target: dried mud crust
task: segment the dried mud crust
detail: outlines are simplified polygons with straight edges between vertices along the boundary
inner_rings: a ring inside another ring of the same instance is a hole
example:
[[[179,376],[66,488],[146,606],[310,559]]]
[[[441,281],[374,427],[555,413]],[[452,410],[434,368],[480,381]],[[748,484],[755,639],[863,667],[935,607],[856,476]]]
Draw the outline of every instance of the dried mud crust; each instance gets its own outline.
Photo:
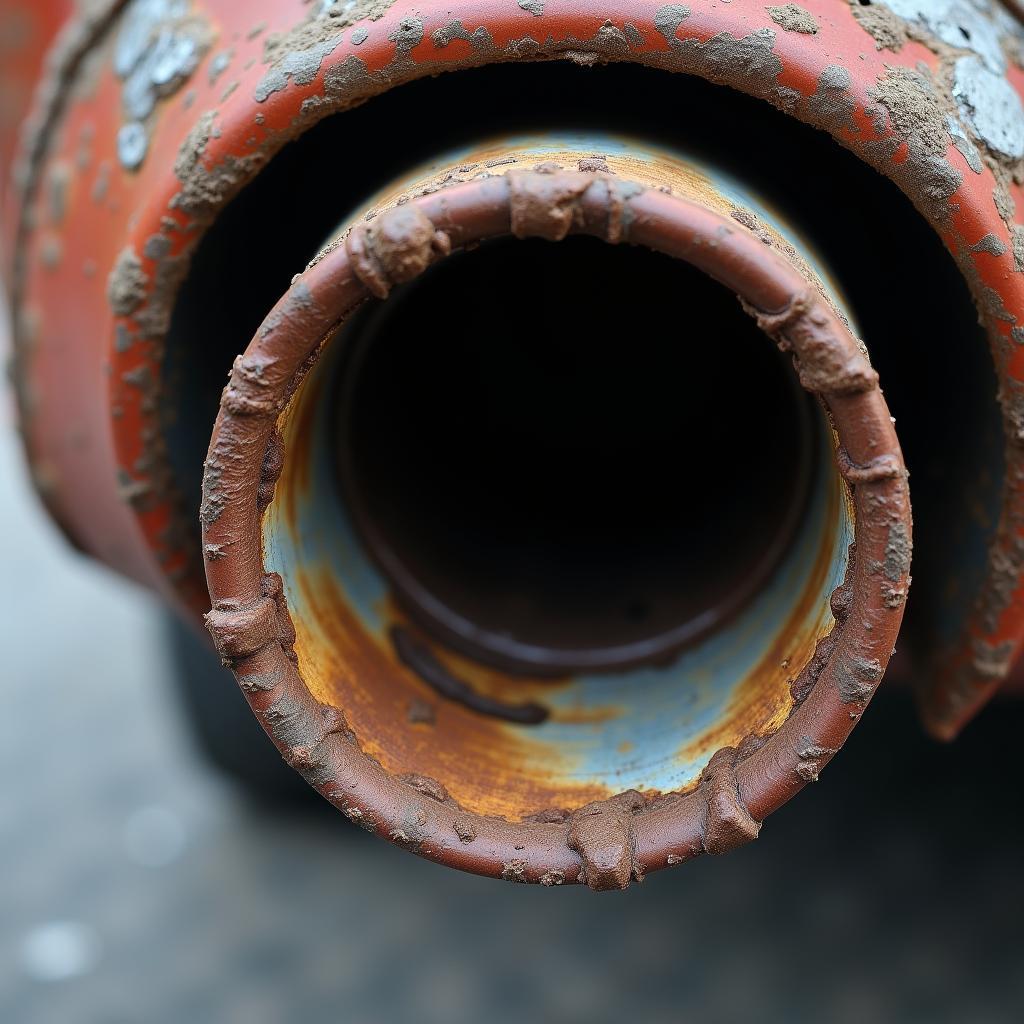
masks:
[[[31,205],[46,174],[49,149],[68,100],[74,95],[77,79],[86,73],[90,57],[117,17],[127,0],[94,0],[82,4],[76,17],[70,19],[60,31],[46,57],[42,78],[36,88],[33,106],[21,129],[17,157],[11,172],[20,205],[11,258],[11,302],[13,345],[9,374],[13,385],[22,432],[27,435],[33,421],[35,410],[24,364],[36,340],[37,312],[24,307],[24,297],[29,269],[27,258],[30,237],[34,226]],[[52,483],[45,472],[30,457],[30,466],[34,485],[51,514],[76,546],[77,542],[53,501]]]
[[[767,7],[766,10],[773,21],[786,31],[807,34],[816,34],[819,30],[818,23],[812,14],[802,7],[792,2],[784,5]]]
[[[822,23],[798,4],[766,5],[766,25],[741,35],[720,32],[706,40],[681,38],[680,30],[697,6],[670,3],[657,9],[652,22],[668,50],[644,49],[645,37],[630,23],[605,22],[590,38],[523,35],[500,48],[485,25],[469,31],[458,18],[431,31],[430,39],[439,52],[457,42],[470,50],[458,67],[501,61],[563,57],[585,65],[633,58],[668,70],[694,74],[767,100],[782,110],[834,135],[843,145],[896,182],[947,241],[972,290],[1003,382],[1000,393],[1009,440],[1007,480],[1018,479],[1024,445],[1019,439],[1023,390],[1008,379],[1007,365],[1023,332],[998,293],[982,281],[977,261],[993,252],[992,244],[978,249],[978,239],[961,237],[953,221],[954,197],[964,182],[964,171],[950,163],[949,146],[956,147],[972,175],[991,175],[993,203],[1007,235],[1015,271],[1024,270],[1024,236],[1008,186],[1024,177],[1017,141],[1005,118],[990,116],[1008,104],[1005,79],[992,68],[999,60],[1020,64],[1022,35],[1008,20],[1000,23],[1002,35],[992,44],[986,14],[972,13],[971,36],[952,32],[941,17],[942,2],[912,17],[901,17],[883,2],[865,6],[853,0],[845,6],[875,47],[899,54],[908,43],[922,44],[934,53],[937,66],[890,64],[867,89],[852,54],[823,69],[814,92],[806,96],[779,81],[785,69],[779,50],[780,37],[824,39]],[[264,72],[252,95],[257,105],[270,102],[293,86],[317,83],[286,131],[269,137],[245,157],[229,156],[211,166],[201,157],[217,114],[209,111],[183,150],[178,170],[182,188],[177,204],[201,222],[208,221],[283,143],[329,113],[344,110],[401,81],[453,68],[452,62],[410,56],[426,37],[423,21],[413,12],[383,29],[395,52],[387,67],[373,72],[354,51],[339,59],[344,29],[360,15],[358,43],[391,8],[376,2],[344,13],[337,3],[318,15],[311,11],[293,31],[268,39],[264,47]],[[965,664],[925,696],[926,715],[937,733],[964,719],[997,684],[987,660],[980,672]],[[1024,523],[1010,494],[989,556],[992,564],[1013,561],[1019,579],[1024,570],[1014,540]],[[987,586],[978,596],[972,631],[996,620],[1010,606],[1004,591]],[[992,94],[978,117],[978,97]],[[836,0],[836,18],[843,11],[843,0]],[[875,125],[866,132],[863,114]]]
[[[925,20],[901,19],[882,3],[836,2],[836,19],[850,15],[864,30],[864,44],[893,54],[888,69],[865,94],[855,45],[839,49],[810,96],[782,83],[786,47],[817,45],[829,28],[821,17],[817,34],[794,30],[800,4],[764,5],[764,26],[744,33],[719,32],[707,40],[679,38],[699,4],[666,4],[651,17],[658,45],[651,45],[651,29],[605,21],[588,39],[542,31],[546,10],[525,9],[524,34],[499,46],[486,25],[469,29],[456,17],[428,33],[438,58],[411,53],[428,39],[422,18],[412,13],[396,20],[387,2],[309,5],[291,30],[262,38],[259,75],[246,99],[257,109],[238,114],[240,90],[226,90],[217,103],[202,111],[174,166],[179,189],[168,210],[146,211],[154,253],[185,223],[191,233],[188,247],[157,258],[147,271],[144,299],[130,316],[116,312],[123,293],[113,290],[111,308],[120,318],[112,344],[119,353],[141,340],[153,366],[160,366],[169,314],[198,238],[219,212],[287,142],[327,115],[352,107],[399,83],[443,71],[500,61],[564,58],[587,64],[624,59],[700,76],[758,97],[835,136],[843,144],[896,182],[948,242],[973,292],[992,343],[1010,440],[1007,480],[1021,479],[1020,388],[1007,378],[1007,363],[1024,332],[996,292],[981,280],[977,262],[993,250],[977,248],[978,239],[959,237],[950,224],[951,198],[965,175],[938,144],[955,145],[972,175],[992,175],[992,200],[1007,234],[1018,273],[1024,265],[1024,240],[1008,185],[1021,179],[1021,163],[998,151],[999,135],[962,120],[967,105],[955,96],[958,63],[993,56],[941,39]],[[83,60],[115,22],[120,3],[108,1],[73,24],[52,67],[25,151],[20,253],[30,229],[29,202],[46,171],[46,154]],[[177,504],[155,411],[142,437],[147,450],[139,465],[122,467],[125,498],[138,507],[136,495],[148,492],[147,504]],[[32,412],[22,368],[39,314],[18,302],[24,267],[15,273],[16,355],[14,373],[25,425],[31,425]],[[981,674],[964,668],[937,719],[957,720],[995,685],[988,660]],[[1008,500],[989,561],[1024,571],[1013,540],[1023,524],[1015,504]],[[979,621],[998,621],[1010,603],[1005,588],[988,588],[979,598]],[[158,555],[166,561],[186,554],[189,524],[180,514]],[[936,70],[896,64],[908,40],[928,47],[939,61]],[[392,55],[381,67],[365,59],[368,37],[386,36]],[[296,107],[285,126],[270,130],[263,110],[279,102]],[[227,152],[225,127],[241,128],[254,144],[245,151]],[[1020,64],[1020,36],[1006,33],[999,43],[1008,63]],[[857,119],[865,104],[877,127],[871,138]],[[222,68],[225,54],[210,52],[206,74]],[[440,52],[456,44],[466,52],[453,61]],[[261,37],[266,26],[253,24],[247,38]],[[298,86],[305,94],[300,102],[288,94]]]
[[[587,884],[596,889],[621,888],[650,871],[705,853],[723,853],[757,837],[763,818],[817,776],[854,726],[881,677],[902,618],[902,603],[890,599],[908,587],[910,524],[906,472],[877,378],[857,340],[799,272],[757,235],[719,212],[598,172],[580,172],[547,164],[457,184],[398,206],[358,224],[298,277],[235,364],[213,435],[204,480],[204,544],[218,555],[206,563],[213,608],[207,620],[212,636],[259,718],[287,760],[353,821],[411,850],[453,866],[518,882]],[[580,232],[617,244],[643,245],[695,264],[735,291],[766,332],[794,359],[801,378],[829,407],[843,446],[840,468],[851,485],[857,510],[857,545],[845,584],[832,596],[837,625],[793,684],[798,706],[778,731],[716,752],[693,791],[664,794],[629,792],[575,809],[543,809],[520,823],[474,814],[456,804],[441,781],[418,775],[392,776],[362,750],[341,709],[318,704],[302,681],[293,648],[295,637],[281,579],[262,570],[260,517],[282,462],[276,420],[329,334],[368,294],[385,298],[393,284],[410,279],[450,252],[499,235],[557,240]]]

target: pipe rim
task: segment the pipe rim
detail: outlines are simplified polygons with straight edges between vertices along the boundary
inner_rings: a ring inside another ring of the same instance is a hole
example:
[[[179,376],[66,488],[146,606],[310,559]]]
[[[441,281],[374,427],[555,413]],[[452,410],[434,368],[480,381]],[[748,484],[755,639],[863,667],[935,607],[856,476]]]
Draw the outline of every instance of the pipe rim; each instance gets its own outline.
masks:
[[[203,539],[212,609],[207,625],[256,714],[287,760],[348,817],[425,857],[478,873],[551,885],[585,880],[592,888],[621,888],[647,872],[705,852],[722,853],[756,837],[762,819],[814,779],[849,734],[881,679],[899,629],[909,577],[911,523],[905,469],[893,425],[864,351],[840,318],[799,272],[747,230],[705,206],[598,173],[542,168],[464,182],[410,202],[361,225],[316,259],[275,306],[234,368],[212,436],[204,477]],[[802,385],[823,397],[837,433],[840,469],[854,491],[857,545],[846,584],[832,596],[837,625],[795,684],[808,692],[776,733],[760,741],[717,751],[694,790],[648,798],[634,791],[543,820],[511,822],[466,812],[432,779],[392,776],[360,749],[340,710],[317,703],[301,679],[291,646],[295,639],[279,577],[263,572],[260,523],[281,461],[276,420],[324,341],[368,294],[385,298],[393,282],[410,279],[453,248],[503,234],[554,239],[581,232],[615,243],[640,244],[691,263],[735,292],[763,330],[797,356]]]

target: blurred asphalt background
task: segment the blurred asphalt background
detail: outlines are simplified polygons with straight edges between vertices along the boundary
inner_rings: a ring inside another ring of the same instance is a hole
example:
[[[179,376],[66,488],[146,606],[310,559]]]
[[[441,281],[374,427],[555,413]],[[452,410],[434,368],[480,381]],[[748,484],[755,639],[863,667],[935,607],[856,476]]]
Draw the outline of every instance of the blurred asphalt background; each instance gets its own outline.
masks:
[[[1018,1022],[1024,1019],[1024,843],[1020,759],[1024,702],[996,705],[955,747],[940,748],[922,739],[904,696],[886,690],[822,781],[768,821],[758,842],[720,861],[707,858],[651,877],[625,894],[594,895],[583,889],[545,890],[457,875],[371,838],[315,799],[288,813],[255,806],[207,767],[192,749],[163,654],[160,612],[149,597],[71,552],[35,505],[6,411],[0,436],[0,693],[0,1024],[68,1024],[336,1021],[348,1023],[517,1022],[833,1021]]]

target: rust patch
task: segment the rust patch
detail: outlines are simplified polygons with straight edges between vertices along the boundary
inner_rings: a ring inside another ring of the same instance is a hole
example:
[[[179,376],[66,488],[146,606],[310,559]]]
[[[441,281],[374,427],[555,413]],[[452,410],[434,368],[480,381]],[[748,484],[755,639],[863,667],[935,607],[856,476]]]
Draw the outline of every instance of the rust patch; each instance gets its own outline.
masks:
[[[605,787],[564,782],[571,773],[571,765],[562,762],[550,744],[536,744],[520,728],[491,713],[482,715],[463,701],[437,701],[435,691],[418,673],[405,668],[385,640],[367,634],[327,573],[303,574],[288,585],[300,588],[302,605],[316,622],[332,624],[329,637],[303,619],[298,620],[300,669],[320,700],[344,708],[364,751],[397,776],[411,772],[441,780],[454,800],[468,811],[517,820],[533,809],[554,804],[577,807],[613,796]],[[415,730],[392,710],[417,701],[429,707],[430,736],[444,736],[444,742],[406,743]],[[547,772],[539,775],[530,767],[546,762]],[[494,703],[507,706],[516,698],[512,696]],[[476,765],[473,773],[465,772],[467,762]]]
[[[523,724],[538,724],[549,718],[549,711],[544,707],[535,703],[508,704],[478,693],[464,681],[457,678],[438,660],[427,643],[416,638],[408,628],[401,626],[394,626],[391,631],[391,639],[399,660],[446,699],[455,701],[478,713],[507,721]]]
[[[818,770],[806,767],[840,745],[854,723],[840,696],[844,663],[859,683],[880,672],[890,653],[901,611],[885,609],[867,566],[901,571],[909,552],[909,513],[903,472],[892,426],[864,351],[794,266],[721,213],[647,189],[623,198],[600,172],[579,189],[580,171],[535,173],[536,196],[553,197],[556,217],[536,215],[543,231],[579,230],[598,237],[627,240],[689,259],[742,293],[749,309],[800,362],[801,375],[824,393],[856,482],[857,532],[865,552],[851,562],[851,580],[832,600],[837,622],[830,660],[793,713],[773,735],[747,738],[714,754],[693,794],[595,793],[566,784],[564,766],[542,761],[527,731],[484,718],[448,701],[437,705],[433,727],[417,730],[394,711],[407,705],[424,683],[389,657],[384,637],[368,637],[326,571],[311,569],[288,581],[289,593],[303,611],[296,650],[300,674],[290,673],[287,691],[252,696],[279,745],[317,752],[296,758],[342,811],[393,840],[428,856],[514,880],[584,881],[598,888],[617,887],[674,857],[723,852],[757,836],[761,819]],[[260,553],[251,513],[276,426],[276,417],[235,406],[229,387],[214,434],[203,492],[217,513],[204,532],[204,543],[222,545],[227,555],[206,565],[216,607],[236,599],[241,619],[268,605],[250,592]],[[319,341],[368,293],[344,246],[337,246],[306,271],[267,321],[233,375],[259,390],[267,409],[286,400],[319,350]],[[510,231],[514,198],[533,184],[498,176],[466,182],[410,202],[461,245]],[[242,679],[263,660],[289,645],[282,637],[235,665]],[[328,732],[320,720],[333,700],[345,705],[344,723]],[[258,636],[243,620],[242,640],[233,642],[243,652]],[[432,793],[397,778],[412,771]],[[534,820],[502,821],[498,815],[520,816],[528,807]],[[693,247],[690,233],[718,244]],[[464,231],[464,217],[478,234]]]

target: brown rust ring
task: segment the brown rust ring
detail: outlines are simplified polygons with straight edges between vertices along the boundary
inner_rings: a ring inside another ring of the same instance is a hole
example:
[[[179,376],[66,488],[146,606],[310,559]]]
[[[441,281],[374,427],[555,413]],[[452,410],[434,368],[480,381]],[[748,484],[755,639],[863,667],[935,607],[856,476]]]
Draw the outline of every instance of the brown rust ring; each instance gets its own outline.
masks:
[[[388,211],[357,227],[294,280],[234,367],[212,436],[204,477],[203,542],[218,557],[207,560],[211,632],[262,724],[283,754],[323,796],[364,827],[439,862],[477,873],[545,884],[585,881],[594,888],[624,887],[632,878],[705,852],[722,853],[755,837],[763,819],[811,781],[842,744],[870,699],[893,650],[909,581],[910,513],[905,468],[891,419],[868,359],[846,325],[799,272],[753,234],[709,208],[609,176],[541,168],[463,182]],[[838,624],[796,684],[802,699],[777,733],[715,754],[694,790],[649,799],[635,792],[542,820],[511,822],[464,811],[431,779],[392,776],[362,750],[339,710],[319,704],[302,681],[291,646],[295,640],[279,578],[263,571],[261,521],[280,456],[276,420],[327,337],[368,294],[384,296],[395,281],[410,279],[453,248],[508,234],[557,239],[574,232],[644,246],[689,262],[734,291],[765,331],[794,356],[802,383],[825,400],[838,435],[840,468],[854,492],[857,543],[845,586],[832,598]]]

